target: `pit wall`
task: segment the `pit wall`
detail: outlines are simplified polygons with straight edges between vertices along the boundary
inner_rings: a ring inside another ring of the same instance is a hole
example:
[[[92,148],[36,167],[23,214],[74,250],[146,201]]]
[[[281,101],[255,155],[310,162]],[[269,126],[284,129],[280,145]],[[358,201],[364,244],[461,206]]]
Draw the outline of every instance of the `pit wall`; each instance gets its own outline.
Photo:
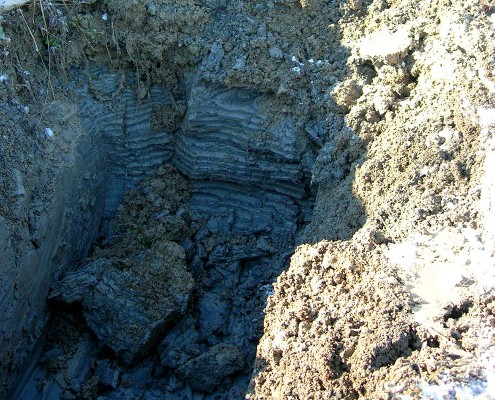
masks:
[[[235,224],[229,228],[236,232],[261,235],[257,248],[231,248],[233,259],[252,259],[270,254],[283,247],[291,246],[299,227],[310,218],[309,187],[312,154],[306,134],[286,115],[271,117],[260,110],[259,103],[269,102],[271,97],[244,90],[224,88],[202,82],[193,86],[186,115],[167,89],[162,86],[151,86],[149,97],[138,101],[132,88],[134,83],[130,73],[116,73],[95,65],[85,74],[73,70],[75,85],[71,86],[76,104],[53,104],[50,119],[53,135],[43,138],[57,155],[60,150],[56,141],[64,141],[63,150],[67,159],[57,172],[49,198],[30,192],[30,186],[36,186],[36,176],[18,182],[18,219],[26,222],[22,228],[3,218],[1,234],[3,252],[2,261],[7,279],[2,282],[2,314],[4,325],[2,335],[3,387],[23,387],[23,379],[15,384],[20,376],[29,377],[29,370],[34,364],[47,315],[46,300],[51,284],[88,254],[92,241],[100,234],[111,235],[106,222],[112,218],[125,192],[137,182],[152,174],[158,165],[172,161],[192,181],[194,189],[191,208],[200,215],[212,213],[211,206],[220,214],[229,207],[236,210]],[[217,221],[224,230],[231,225]],[[278,269],[282,268],[284,259],[280,258]],[[260,232],[270,232],[267,239]],[[18,240],[19,228],[24,232]],[[15,398],[15,391],[8,396]]]
[[[35,361],[37,344],[42,334],[48,315],[46,300],[51,284],[88,254],[92,242],[106,226],[105,222],[113,216],[125,190],[144,177],[153,173],[155,167],[170,159],[171,151],[170,129],[165,128],[166,122],[156,122],[157,128],[152,130],[152,109],[174,116],[174,108],[170,113],[170,95],[165,89],[152,86],[150,99],[138,102],[132,89],[122,89],[124,82],[130,87],[130,78],[121,74],[109,73],[105,68],[93,67],[87,76],[78,70],[73,72],[75,85],[70,84],[70,89],[74,95],[74,103],[53,102],[46,110],[52,136],[45,131],[42,139],[53,164],[50,175],[28,175],[28,171],[14,170],[14,214],[10,217],[0,217],[0,264],[2,268],[2,279],[0,283],[0,316],[3,328],[0,333],[1,387],[0,394],[6,392],[30,364]]]
[[[74,136],[73,147],[67,149],[73,159],[70,165],[66,165],[53,176],[53,191],[40,198],[35,188],[40,177],[32,175],[22,178],[23,193],[18,194],[17,218],[14,220],[6,218],[0,218],[0,264],[2,268],[2,278],[0,282],[0,319],[2,323],[0,334],[0,397],[19,376],[32,354],[42,333],[47,317],[46,299],[51,284],[72,265],[88,253],[91,243],[97,234],[105,202],[106,161],[101,147],[95,145],[90,137],[83,135],[83,131],[65,131],[61,129],[56,134]],[[61,140],[58,136],[46,140]]]

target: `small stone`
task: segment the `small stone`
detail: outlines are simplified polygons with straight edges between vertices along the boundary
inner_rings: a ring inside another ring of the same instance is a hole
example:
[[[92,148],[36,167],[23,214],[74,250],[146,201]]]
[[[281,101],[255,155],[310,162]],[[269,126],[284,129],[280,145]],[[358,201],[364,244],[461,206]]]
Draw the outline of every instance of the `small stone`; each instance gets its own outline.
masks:
[[[311,328],[311,325],[309,323],[305,322],[301,322],[299,325],[298,329],[298,333],[299,337],[300,337]]]
[[[343,282],[345,280],[345,276],[342,272],[338,273],[333,276],[333,280],[335,284],[339,284]]]
[[[108,360],[98,361],[97,365],[96,374],[98,378],[100,383],[103,387],[108,389],[111,388],[115,389],[118,386],[120,373],[118,369],[112,368]]]
[[[360,332],[360,330],[358,329],[350,329],[349,332],[349,336],[359,336]]]
[[[159,349],[161,356],[161,362],[163,366],[171,368],[178,368],[194,357],[196,357],[201,353],[200,348],[198,343],[199,339],[198,333],[194,327],[195,321],[193,318],[185,318],[177,324],[161,343]]]
[[[25,188],[23,183],[23,179],[22,175],[20,171],[14,168],[13,175],[15,183],[15,188],[13,192],[14,197],[15,196],[24,196],[26,193]]]
[[[243,70],[245,66],[246,58],[244,57],[241,57],[237,58],[235,63],[233,67],[232,68],[239,71]]]
[[[461,336],[459,332],[455,330],[451,330],[450,335],[451,333],[451,337],[457,340],[460,340],[461,338]]]
[[[167,390],[171,392],[173,392],[179,390],[184,386],[182,382],[179,380],[175,374],[171,374],[171,375],[166,385]]]
[[[277,47],[270,47],[268,50],[270,57],[282,59],[283,57],[283,53],[281,49]]]
[[[477,345],[471,341],[467,339],[463,339],[465,340],[462,340],[462,347],[467,351],[473,351],[476,349]]]
[[[191,360],[181,367],[177,369],[176,373],[180,378],[188,383],[192,389],[204,392],[212,392],[216,386],[220,384],[226,377],[234,373],[243,369],[245,365],[244,356],[241,350],[235,346],[220,344],[213,347],[205,353]]]
[[[362,0],[349,0],[349,4],[350,8],[357,11],[362,9]]]
[[[157,6],[153,3],[149,3],[147,8],[150,15],[155,16],[157,13]]]
[[[88,340],[80,342],[76,351],[68,361],[66,370],[64,372],[64,378],[67,380],[69,388],[74,391],[80,391],[90,373],[91,365],[91,356],[95,346]]]
[[[349,109],[356,104],[357,100],[362,96],[363,92],[361,84],[355,80],[348,80],[335,86],[333,90],[333,94],[336,100],[337,104],[345,108]]]
[[[430,359],[425,362],[425,367],[428,373],[431,374],[437,370],[437,366],[434,360]]]

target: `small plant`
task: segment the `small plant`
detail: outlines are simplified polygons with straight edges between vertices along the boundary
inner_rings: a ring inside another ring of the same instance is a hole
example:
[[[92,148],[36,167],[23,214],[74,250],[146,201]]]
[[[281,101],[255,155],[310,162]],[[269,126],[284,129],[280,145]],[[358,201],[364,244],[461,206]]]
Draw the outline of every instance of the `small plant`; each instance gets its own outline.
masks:
[[[58,39],[54,37],[50,37],[48,34],[45,38],[44,44],[46,45],[47,49],[53,53],[55,53],[58,48],[60,47],[60,43]]]
[[[76,28],[82,30],[84,21],[83,17],[81,14],[77,14],[70,19],[70,23],[71,27]]]

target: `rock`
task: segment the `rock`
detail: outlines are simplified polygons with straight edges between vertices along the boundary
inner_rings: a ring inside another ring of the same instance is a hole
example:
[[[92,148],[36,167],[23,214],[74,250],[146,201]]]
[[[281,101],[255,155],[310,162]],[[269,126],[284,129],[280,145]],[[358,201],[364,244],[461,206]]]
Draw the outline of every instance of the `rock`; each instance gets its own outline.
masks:
[[[363,5],[362,2],[362,0],[350,0],[349,3],[350,8],[354,10],[361,10]]]
[[[223,293],[217,291],[214,291],[203,294],[205,295],[199,300],[199,309],[200,313],[199,322],[202,333],[206,336],[213,334],[222,329],[228,319],[230,312],[230,307],[223,294]]]
[[[245,364],[244,356],[240,349],[231,345],[220,344],[213,347],[205,353],[191,360],[181,367],[176,371],[179,377],[184,380],[195,390],[206,392],[212,392],[216,386],[220,384],[226,377],[234,373],[243,369]]]
[[[169,378],[166,384],[166,389],[167,387],[168,392],[175,392],[183,388],[184,386],[183,382],[177,378],[178,377],[174,374],[170,374]]]
[[[204,63],[204,68],[206,69],[210,69],[217,72],[220,67],[220,64],[225,54],[223,47],[221,42],[217,41],[211,46],[210,52]]]
[[[238,88],[220,88],[210,85],[196,84],[192,89],[182,131],[178,132],[174,163],[181,172],[193,180],[203,180],[228,182],[245,186],[259,187],[298,198],[302,198],[305,194],[302,169],[299,163],[304,147],[304,136],[297,126],[297,122],[291,118],[283,118],[271,123],[269,116],[263,113],[259,105],[265,97],[259,93]]]
[[[118,386],[120,373],[118,369],[111,367],[109,360],[103,360],[98,362],[96,372],[96,376],[98,377],[100,385],[101,385],[105,388],[111,388],[115,389]]]
[[[270,57],[282,59],[283,57],[283,53],[281,49],[277,47],[270,47],[268,50]]]
[[[46,376],[46,370],[42,369],[36,368],[26,388],[28,389],[16,394],[15,398],[39,398],[44,400],[53,399],[68,399],[73,398],[74,393],[80,392],[86,385],[91,375],[91,367],[97,350],[92,341],[86,338],[78,342],[76,347],[70,350],[60,347],[56,347],[47,352],[41,357],[40,361],[48,370],[57,371],[52,376]],[[40,381],[45,382],[40,387]]]
[[[306,125],[304,129],[306,133],[308,133],[310,140],[314,143],[319,147],[323,147],[324,143],[324,138],[326,125],[326,121],[320,121],[316,122],[311,122]]]
[[[23,179],[21,172],[19,170],[15,169],[13,172],[13,176],[15,183],[15,188],[13,192],[13,196],[23,196],[27,193],[24,186]]]
[[[195,255],[189,266],[190,270],[190,271],[195,279],[198,279],[204,271],[204,267],[200,257],[197,255]]]
[[[155,3],[149,3],[147,8],[150,15],[155,16],[157,13],[157,7]]]
[[[187,259],[190,260],[194,257],[196,252],[194,243],[189,239],[187,239],[182,242],[182,247],[184,248],[186,255]]]
[[[393,65],[397,64],[404,59],[407,53],[413,45],[413,41],[410,32],[410,28],[406,26],[399,26],[395,32],[390,31],[387,27],[376,31],[362,39],[358,45],[360,56],[366,60],[378,60],[388,65]]]
[[[74,391],[80,391],[84,383],[90,372],[92,351],[94,346],[89,340],[84,340],[79,343],[77,350],[71,359],[67,362],[67,368],[64,374],[64,378],[68,381],[69,388]]]
[[[185,312],[193,285],[193,280],[186,268],[184,250],[177,244],[170,242],[161,242],[144,252],[139,263],[135,261],[129,269],[122,270],[113,265],[110,260],[102,259],[93,262],[81,270],[67,274],[63,280],[55,285],[50,298],[68,303],[82,302],[84,316],[88,325],[101,342],[109,347],[126,362],[130,362],[147,350],[151,344],[155,342],[170,322]]]
[[[350,109],[357,101],[361,96],[363,94],[362,87],[359,83],[351,79],[341,83],[336,86],[332,92],[337,104],[345,108],[346,109]]]
[[[64,390],[59,383],[54,380],[52,380],[46,384],[44,388],[43,387],[42,398],[43,400],[52,399],[60,399],[62,398],[62,394]]]
[[[49,300],[60,301],[70,304],[81,302],[90,294],[97,284],[106,268],[108,263],[104,258],[87,263],[82,269],[76,271],[72,271],[66,274],[63,280],[58,282],[53,285],[49,296]]]
[[[159,349],[161,362],[165,367],[176,368],[184,364],[192,358],[197,356],[200,354],[200,350],[198,342],[199,336],[194,326],[195,322],[194,318],[186,318],[179,323],[178,323],[162,342]]]
[[[237,58],[235,63],[232,68],[235,70],[240,71],[241,71],[245,68],[246,58],[244,57],[241,57]]]

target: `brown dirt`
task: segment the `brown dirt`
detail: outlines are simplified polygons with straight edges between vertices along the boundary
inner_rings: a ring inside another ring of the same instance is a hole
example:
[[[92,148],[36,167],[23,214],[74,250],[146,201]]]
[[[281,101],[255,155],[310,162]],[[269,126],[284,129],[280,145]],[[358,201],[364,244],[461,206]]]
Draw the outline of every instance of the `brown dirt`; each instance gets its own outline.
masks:
[[[346,109],[348,127],[366,146],[366,155],[355,164],[355,172],[344,181],[320,187],[313,223],[307,230],[307,238],[314,242],[330,237],[348,237],[349,229],[361,219],[356,200],[343,195],[352,181],[353,192],[366,211],[365,226],[347,242],[320,242],[312,246],[300,246],[293,257],[289,270],[280,276],[266,308],[265,334],[258,347],[258,363],[253,377],[250,398],[297,399],[351,398],[470,398],[475,395],[492,399],[493,349],[493,331],[487,319],[494,279],[480,285],[493,265],[493,248],[479,209],[480,187],[486,148],[492,146],[477,117],[479,110],[493,105],[493,76],[482,78],[483,71],[494,71],[489,57],[494,41],[491,17],[476,2],[438,2],[412,5],[404,1],[375,2],[357,11],[349,9],[340,23],[343,43],[349,46],[351,55],[347,63],[352,73],[334,92],[337,104]],[[372,49],[363,48],[364,38],[385,27],[397,32],[404,29],[409,32],[407,43],[400,51],[380,53],[381,44],[375,37]],[[469,237],[473,227],[478,238],[474,246],[487,247],[479,253],[473,252]],[[317,165],[321,172],[330,158],[324,151]],[[415,266],[416,273],[404,276],[405,265]],[[397,247],[401,255],[391,255]]]
[[[131,266],[133,257],[139,257],[140,252],[150,248],[156,243],[165,243],[169,241],[180,243],[185,239],[190,237],[192,233],[192,227],[187,225],[185,216],[189,211],[185,207],[185,203],[190,196],[190,184],[172,167],[167,165],[157,169],[156,173],[152,177],[142,181],[138,187],[126,194],[112,221],[106,239],[107,243],[101,243],[101,247],[96,247],[91,257],[96,258],[100,257],[127,261]]]

